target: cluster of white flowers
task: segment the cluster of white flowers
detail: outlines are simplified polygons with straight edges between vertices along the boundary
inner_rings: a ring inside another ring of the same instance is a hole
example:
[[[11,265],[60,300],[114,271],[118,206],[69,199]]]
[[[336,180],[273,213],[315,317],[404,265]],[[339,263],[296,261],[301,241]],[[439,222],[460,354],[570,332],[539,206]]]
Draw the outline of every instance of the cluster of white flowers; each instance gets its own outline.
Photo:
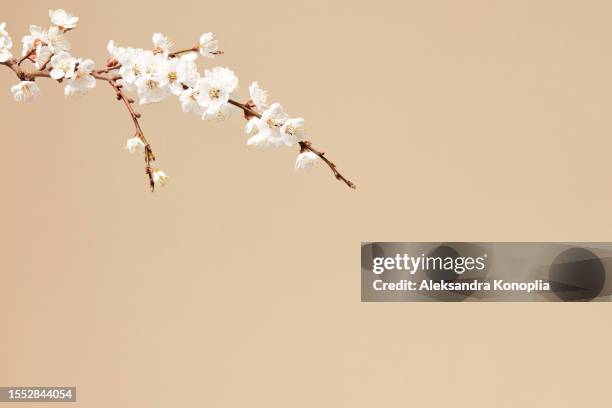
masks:
[[[279,103],[267,104],[268,92],[260,88],[257,82],[253,82],[249,87],[250,99],[255,108],[262,112],[260,117],[252,117],[247,123],[245,129],[247,134],[256,133],[248,139],[247,144],[259,147],[276,147],[285,145],[291,147],[305,140],[304,125],[304,118],[292,118],[287,114]],[[294,167],[298,170],[311,168],[317,162],[319,158],[315,153],[308,151],[304,151],[299,154]]]
[[[238,88],[238,79],[232,70],[221,66],[207,69],[201,75],[196,64],[198,53],[205,58],[213,58],[219,51],[217,41],[212,33],[205,33],[200,37],[199,46],[190,52],[179,56],[171,53],[173,42],[161,33],[155,33],[152,38],[153,50],[117,46],[113,40],[109,42],[107,49],[111,57],[120,67],[121,84],[128,90],[136,92],[140,104],[157,103],[172,95],[178,96],[183,112],[197,115],[206,120],[224,120],[240,109],[228,102]],[[261,114],[261,118],[254,117],[249,120],[246,126],[246,134],[255,133],[246,144],[262,147],[271,146],[294,146],[299,142],[304,140],[304,118],[289,118],[279,103],[267,104],[268,93],[258,86],[258,82],[254,82],[248,87],[252,104]],[[305,169],[311,167],[319,157],[311,152],[303,152],[298,157],[295,169]],[[138,138],[131,138],[125,148],[132,153],[143,153],[145,147],[140,145]]]
[[[70,45],[65,36],[66,32],[76,27],[78,17],[73,16],[63,10],[49,10],[49,16],[53,25],[48,30],[32,24],[29,28],[29,34],[22,38],[22,58],[30,59],[34,62],[36,69],[41,70],[48,66],[50,78],[66,81],[65,92],[66,96],[75,96],[80,95],[95,87],[96,82],[91,74],[94,69],[94,61],[74,58],[69,52]],[[11,88],[15,100],[19,102],[32,102],[40,93],[40,88],[32,81],[24,80]],[[12,58],[10,51],[13,42],[4,30],[5,25],[3,22],[0,26],[0,62],[5,62]]]
[[[227,118],[236,108],[228,103],[231,95],[238,87],[238,79],[229,68],[216,67],[206,71],[201,76],[196,62],[198,53],[205,57],[214,57],[218,52],[218,43],[212,33],[203,34],[200,39],[199,46],[181,55],[170,53],[173,43],[164,34],[156,33],[152,36],[153,50],[117,46],[114,41],[110,41],[107,48],[112,60],[119,65],[120,82],[126,90],[136,92],[140,104],[158,103],[173,95],[179,98],[183,111],[196,114],[205,119],[221,120]]]
[[[123,98],[122,91],[135,92],[140,105],[160,102],[171,96],[177,97],[183,111],[197,115],[206,120],[224,120],[236,112],[244,111],[249,119],[245,129],[247,134],[251,135],[247,142],[249,146],[271,147],[300,145],[301,150],[294,167],[299,170],[309,168],[319,160],[319,155],[310,150],[310,145],[305,140],[304,119],[290,117],[279,103],[267,104],[268,94],[254,81],[249,87],[250,100],[244,105],[231,99],[238,89],[238,79],[232,70],[224,67],[215,67],[199,72],[196,61],[198,57],[212,58],[221,53],[215,35],[207,32],[200,37],[198,45],[190,49],[173,52],[173,42],[162,33],[155,33],[152,38],[153,49],[145,49],[119,46],[112,40],[108,43],[107,50],[110,55],[104,70],[95,71],[93,60],[73,57],[70,53],[70,46],[65,34],[75,28],[79,19],[63,10],[49,10],[52,26],[47,29],[34,25],[29,26],[29,34],[22,38],[22,58],[13,60],[11,36],[5,31],[6,23],[0,23],[0,63],[20,65],[23,60],[30,60],[38,71],[38,75],[19,76],[25,79],[10,89],[17,102],[32,102],[41,92],[34,80],[35,76],[47,76],[65,85],[65,95],[69,97],[81,95],[96,87],[96,78],[115,83],[119,98]],[[128,153],[149,155],[147,141],[138,133],[126,142]],[[150,177],[155,184],[165,185],[168,177],[162,170],[151,170]],[[100,74],[115,73],[116,77],[109,79]]]

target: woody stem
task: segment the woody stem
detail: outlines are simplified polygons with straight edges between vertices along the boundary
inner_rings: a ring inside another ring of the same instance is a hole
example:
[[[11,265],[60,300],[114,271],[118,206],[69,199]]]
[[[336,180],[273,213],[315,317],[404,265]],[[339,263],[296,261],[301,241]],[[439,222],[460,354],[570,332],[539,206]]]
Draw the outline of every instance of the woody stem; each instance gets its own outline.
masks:
[[[153,171],[151,167],[151,162],[155,160],[155,158],[152,149],[143,132],[139,122],[141,114],[136,112],[133,106],[134,100],[126,96],[122,89],[122,85],[116,82],[118,78],[117,76],[108,76],[97,73],[99,72],[95,72],[90,75],[99,80],[106,81],[115,91],[117,100],[122,101],[126,107],[135,127],[135,136],[141,140],[145,146],[144,159],[145,157],[145,172],[149,180],[149,185],[152,192],[154,191],[155,187],[153,176]]]
[[[352,182],[343,176],[338,170],[336,165],[331,161],[325,157],[325,152],[320,151],[312,147],[312,143],[309,141],[299,141],[300,148],[300,152],[309,151],[315,154],[329,167],[333,174],[336,179],[345,183],[349,187],[356,190],[356,185]],[[230,99],[229,103],[242,109],[244,113],[246,118],[254,117],[261,118],[261,114],[252,109],[252,107],[246,104],[243,104],[234,100]]]

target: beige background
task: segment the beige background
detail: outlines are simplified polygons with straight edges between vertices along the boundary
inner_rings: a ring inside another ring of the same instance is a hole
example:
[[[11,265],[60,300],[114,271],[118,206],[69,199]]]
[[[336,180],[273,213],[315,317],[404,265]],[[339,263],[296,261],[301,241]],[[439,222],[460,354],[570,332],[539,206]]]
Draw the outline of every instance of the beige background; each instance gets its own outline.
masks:
[[[172,183],[154,195],[147,193],[141,161],[122,150],[132,130],[128,116],[104,84],[80,101],[67,101],[56,83],[40,81],[45,96],[32,106],[14,104],[8,89],[17,79],[5,68],[0,73],[2,209],[2,270],[0,290],[0,385],[78,385],[79,407],[321,407],[428,406],[503,407],[534,406],[569,407],[609,404],[612,327],[609,304],[360,304],[359,241],[484,240],[611,240],[612,56],[610,49],[612,4],[606,1],[350,1],[164,2],[124,1],[116,5],[58,0],[3,4],[0,15],[17,44],[30,22],[48,25],[47,8],[64,7],[82,18],[71,38],[75,55],[104,61],[107,40],[148,48],[153,31],[167,32],[179,45],[191,45],[204,30],[217,33],[226,54],[213,63],[232,67],[241,80],[243,96],[250,81],[257,80],[293,114],[306,117],[309,134],[359,187],[354,193],[333,179],[326,168],[295,175],[293,150],[263,151],[247,148],[241,118],[215,125],[181,113],[177,100],[143,108],[143,127]]]

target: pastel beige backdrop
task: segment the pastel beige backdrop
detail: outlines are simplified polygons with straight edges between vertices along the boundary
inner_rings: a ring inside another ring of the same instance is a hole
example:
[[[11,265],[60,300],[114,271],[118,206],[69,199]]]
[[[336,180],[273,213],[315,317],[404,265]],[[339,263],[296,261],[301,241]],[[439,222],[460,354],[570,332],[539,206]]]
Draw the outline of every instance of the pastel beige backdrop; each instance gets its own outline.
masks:
[[[609,401],[612,329],[609,304],[360,304],[360,241],[525,240],[612,240],[612,202],[612,100],[611,3],[603,1],[392,1],[122,2],[36,1],[3,3],[0,16],[17,44],[30,23],[47,24],[49,7],[69,9],[81,18],[78,29],[70,34],[74,54],[103,62],[107,40],[147,48],[152,32],[161,31],[187,47],[205,30],[217,33],[226,54],[210,63],[231,67],[240,78],[242,96],[255,79],[293,114],[306,117],[309,135],[358,186],[357,192],[347,189],[322,168],[305,175],[293,172],[296,150],[261,151],[246,147],[241,117],[216,125],[182,113],[176,100],[141,108],[143,127],[172,182],[154,195],[147,193],[141,160],[122,150],[133,129],[129,117],[104,83],[81,100],[65,100],[59,85],[41,79],[44,96],[32,106],[14,104],[8,88],[17,80],[7,69],[0,70],[2,209],[2,270],[0,292],[0,385],[77,385],[79,407],[318,407],[433,406],[490,407],[606,405]]]

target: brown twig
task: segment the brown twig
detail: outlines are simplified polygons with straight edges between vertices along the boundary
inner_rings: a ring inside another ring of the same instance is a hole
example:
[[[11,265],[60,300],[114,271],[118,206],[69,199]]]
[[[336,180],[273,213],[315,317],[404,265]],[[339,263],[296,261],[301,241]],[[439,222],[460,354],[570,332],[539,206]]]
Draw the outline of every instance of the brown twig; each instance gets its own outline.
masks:
[[[29,57],[33,55],[33,54],[36,50],[36,43],[35,43],[22,58],[18,60],[17,65],[20,66],[25,60],[29,59]]]
[[[153,170],[151,167],[151,162],[156,160],[152,150],[152,149],[143,132],[139,120],[141,114],[136,112],[133,106],[134,100],[126,96],[122,89],[122,85],[117,83],[119,77],[115,76],[108,76],[95,72],[91,72],[93,77],[99,80],[106,81],[115,91],[117,100],[122,101],[126,107],[132,119],[135,129],[135,136],[141,140],[145,146],[144,159],[145,157],[145,173],[148,177],[149,181],[149,185],[152,192],[154,191],[155,187],[153,176]]]
[[[230,99],[229,98],[229,103],[242,109],[245,115],[245,119],[249,119],[253,117],[261,118],[261,114],[252,109],[252,106],[249,104],[243,104],[234,100]]]
[[[356,190],[356,185],[352,182],[344,177],[338,170],[335,164],[325,157],[325,152],[319,151],[312,147],[312,143],[309,141],[299,141],[300,148],[300,152],[309,151],[317,155],[322,161],[328,165],[336,179],[345,183],[349,187]],[[242,109],[247,120],[253,117],[261,118],[261,114],[254,110],[250,103],[244,104],[231,99],[230,98],[229,103]]]
[[[179,56],[179,55],[191,52],[195,52],[199,51],[200,47],[199,45],[194,46],[194,47],[177,51],[173,52],[168,54],[169,57],[172,58]]]
[[[344,182],[347,186],[353,189],[356,189],[356,185],[352,182],[344,177],[337,169],[336,165],[325,157],[325,152],[319,151],[312,147],[311,141],[300,141],[299,144],[301,149],[300,152],[309,151],[315,154],[328,165],[337,180]]]
[[[28,80],[30,81],[37,77],[50,77],[50,74],[46,71],[38,70],[34,71],[23,68],[19,66],[19,60],[15,59],[11,59],[7,61],[0,64],[5,65],[12,69],[20,80]]]
[[[121,68],[121,64],[116,64],[116,65],[99,70],[93,71],[97,74],[102,74],[109,73],[112,71],[117,70]]]

